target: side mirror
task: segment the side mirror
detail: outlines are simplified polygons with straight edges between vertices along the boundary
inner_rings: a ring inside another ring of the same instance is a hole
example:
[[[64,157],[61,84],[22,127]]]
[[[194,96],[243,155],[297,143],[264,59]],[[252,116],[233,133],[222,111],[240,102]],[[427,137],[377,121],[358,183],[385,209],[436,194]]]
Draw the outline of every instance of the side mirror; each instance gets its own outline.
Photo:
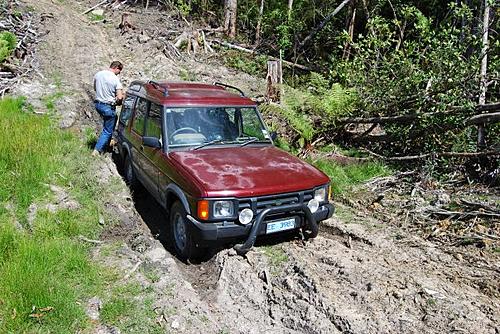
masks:
[[[277,132],[273,131],[272,130],[269,134],[271,139],[274,141],[278,138]]]
[[[162,146],[161,142],[158,138],[154,137],[143,137],[142,141],[143,145],[148,147],[155,148],[161,148]]]

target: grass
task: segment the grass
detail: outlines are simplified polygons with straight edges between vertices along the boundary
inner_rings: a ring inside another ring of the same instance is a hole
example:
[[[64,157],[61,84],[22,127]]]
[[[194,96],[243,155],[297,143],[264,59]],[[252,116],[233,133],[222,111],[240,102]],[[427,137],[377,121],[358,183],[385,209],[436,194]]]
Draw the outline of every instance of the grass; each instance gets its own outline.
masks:
[[[110,284],[109,270],[92,262],[89,256],[89,245],[79,241],[79,234],[93,239],[99,232],[98,216],[103,204],[97,200],[107,196],[99,186],[92,170],[88,150],[81,141],[69,132],[65,132],[56,127],[50,115],[35,115],[25,110],[22,99],[5,98],[0,101],[0,304],[0,333],[63,333],[84,331],[92,327],[82,307],[91,296],[105,293],[105,284]],[[54,197],[49,184],[56,185],[67,191],[69,196],[79,203],[79,207],[73,210],[61,209],[54,212],[44,208]],[[32,203],[38,208],[35,218],[28,225],[27,210]]]
[[[346,194],[351,191],[353,187],[375,177],[386,176],[391,173],[390,169],[384,164],[377,162],[368,162],[357,164],[352,164],[344,166],[333,161],[325,160],[318,160],[313,162],[312,162],[316,167],[320,169],[331,178],[331,182],[333,194],[338,195]]]

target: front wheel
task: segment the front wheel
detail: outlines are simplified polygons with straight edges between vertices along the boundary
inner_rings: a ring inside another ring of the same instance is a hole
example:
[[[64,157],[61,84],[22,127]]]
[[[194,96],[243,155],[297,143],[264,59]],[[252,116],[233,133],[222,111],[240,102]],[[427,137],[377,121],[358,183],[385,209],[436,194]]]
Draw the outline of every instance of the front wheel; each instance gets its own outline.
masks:
[[[170,235],[176,252],[179,257],[184,260],[197,258],[200,254],[200,250],[193,241],[188,224],[186,211],[183,205],[178,201],[172,205],[170,212],[170,227],[171,231]]]

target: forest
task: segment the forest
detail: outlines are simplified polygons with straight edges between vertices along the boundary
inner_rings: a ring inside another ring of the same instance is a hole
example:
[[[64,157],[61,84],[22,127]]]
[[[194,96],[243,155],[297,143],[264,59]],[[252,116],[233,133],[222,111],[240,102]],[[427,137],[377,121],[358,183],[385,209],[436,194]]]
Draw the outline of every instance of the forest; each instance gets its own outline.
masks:
[[[231,48],[226,59],[229,65],[248,72],[265,76],[266,62],[270,57],[283,60],[280,104],[266,104],[261,107],[272,119],[287,119],[287,126],[274,122],[274,126],[283,136],[283,145],[303,152],[335,142],[346,148],[356,148],[373,157],[402,163],[423,164],[431,160],[445,169],[463,161],[467,171],[483,167],[490,171],[498,166],[498,149],[500,144],[499,81],[500,55],[498,2],[492,1],[408,1],[386,0],[302,1],[237,0],[215,1],[159,1],[163,5],[175,9],[180,17],[195,24],[204,36],[224,32],[225,38],[221,44]]]

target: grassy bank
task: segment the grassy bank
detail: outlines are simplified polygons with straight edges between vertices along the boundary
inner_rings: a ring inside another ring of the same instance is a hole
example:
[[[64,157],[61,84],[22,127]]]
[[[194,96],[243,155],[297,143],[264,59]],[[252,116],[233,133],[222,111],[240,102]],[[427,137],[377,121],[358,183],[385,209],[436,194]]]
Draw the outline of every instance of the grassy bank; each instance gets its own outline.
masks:
[[[69,133],[59,130],[48,116],[24,112],[22,99],[6,99],[0,100],[0,333],[25,332],[75,332],[91,326],[84,312],[85,299],[101,291],[106,277],[106,271],[92,263],[88,255],[88,246],[77,239],[81,235],[91,238],[97,234],[99,205],[96,201],[98,189],[90,174],[85,160],[89,158],[79,140]],[[55,197],[50,186],[58,186],[64,189],[71,189],[69,195],[79,204],[77,209],[50,209],[46,206]]]

